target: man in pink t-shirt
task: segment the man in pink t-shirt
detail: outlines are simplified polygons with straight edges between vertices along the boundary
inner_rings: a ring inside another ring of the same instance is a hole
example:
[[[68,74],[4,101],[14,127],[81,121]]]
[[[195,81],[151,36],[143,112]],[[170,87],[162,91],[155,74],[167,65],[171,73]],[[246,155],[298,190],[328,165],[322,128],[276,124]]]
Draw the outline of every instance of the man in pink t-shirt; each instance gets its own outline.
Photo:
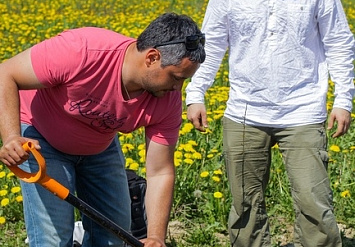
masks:
[[[204,37],[194,21],[187,16],[168,13],[160,16],[149,25],[136,40],[105,29],[90,27],[68,30],[55,37],[48,39],[19,54],[0,65],[0,132],[3,144],[0,150],[0,159],[6,166],[16,166],[22,163],[21,168],[29,172],[37,164],[23,149],[21,145],[30,140],[46,159],[47,173],[89,204],[126,230],[130,228],[130,201],[127,184],[124,160],[117,137],[117,131],[128,133],[144,125],[146,138],[146,157],[147,179],[146,208],[148,220],[148,237],[142,240],[145,246],[165,246],[166,231],[172,202],[174,179],[174,152],[181,122],[181,88],[184,80],[191,77],[205,58],[204,46]],[[26,227],[30,246],[71,246],[74,217],[73,208],[38,185],[21,182],[24,199],[24,208]],[[85,231],[83,246],[123,246],[123,242],[83,215],[83,224]]]

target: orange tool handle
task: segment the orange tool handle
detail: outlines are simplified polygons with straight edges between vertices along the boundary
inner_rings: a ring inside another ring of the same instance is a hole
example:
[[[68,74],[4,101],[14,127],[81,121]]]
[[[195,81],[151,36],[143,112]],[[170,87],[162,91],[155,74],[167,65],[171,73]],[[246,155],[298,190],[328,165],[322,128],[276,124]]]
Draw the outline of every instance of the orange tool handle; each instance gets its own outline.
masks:
[[[17,166],[9,166],[9,168],[17,177],[26,182],[31,183],[38,183],[57,196],[62,199],[65,200],[70,193],[68,189],[52,178],[46,174],[46,164],[44,159],[40,152],[34,148],[34,146],[31,142],[27,142],[23,144],[23,149],[27,152],[31,152],[35,158],[38,164],[39,168],[38,173],[29,173],[24,171]]]

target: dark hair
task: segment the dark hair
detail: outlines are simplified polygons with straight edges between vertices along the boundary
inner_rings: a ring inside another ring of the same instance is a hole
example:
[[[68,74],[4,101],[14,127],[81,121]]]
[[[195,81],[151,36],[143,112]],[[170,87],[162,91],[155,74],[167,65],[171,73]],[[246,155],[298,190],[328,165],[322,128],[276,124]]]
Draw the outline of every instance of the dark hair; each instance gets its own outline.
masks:
[[[164,42],[183,39],[187,36],[198,34],[202,34],[196,23],[189,17],[185,15],[179,15],[175,13],[166,13],[161,15],[148,25],[148,26],[139,36],[137,40],[137,48],[140,52]],[[197,50],[187,51],[184,43],[170,45],[157,47],[161,54],[162,63],[162,67],[173,65],[179,65],[183,58],[187,57],[194,62],[203,63],[206,56],[204,48],[202,44],[199,44]]]

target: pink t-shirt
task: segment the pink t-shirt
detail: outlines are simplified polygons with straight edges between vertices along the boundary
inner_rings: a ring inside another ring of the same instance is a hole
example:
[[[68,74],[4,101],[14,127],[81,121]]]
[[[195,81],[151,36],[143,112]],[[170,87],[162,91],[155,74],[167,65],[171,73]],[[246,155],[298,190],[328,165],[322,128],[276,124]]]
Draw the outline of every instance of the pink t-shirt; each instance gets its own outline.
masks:
[[[157,98],[146,92],[136,98],[127,101],[123,99],[121,88],[121,71],[126,49],[135,40],[112,31],[99,28],[88,27],[66,31],[31,48],[31,58],[34,71],[37,77],[47,88],[38,90],[20,90],[21,110],[21,121],[33,125],[46,139],[55,148],[66,153],[80,155],[96,154],[106,149],[118,131],[125,133],[131,132],[141,126],[145,126],[145,134],[153,141],[165,145],[173,145],[177,142],[181,120],[182,108],[181,91],[171,91],[161,98]]]

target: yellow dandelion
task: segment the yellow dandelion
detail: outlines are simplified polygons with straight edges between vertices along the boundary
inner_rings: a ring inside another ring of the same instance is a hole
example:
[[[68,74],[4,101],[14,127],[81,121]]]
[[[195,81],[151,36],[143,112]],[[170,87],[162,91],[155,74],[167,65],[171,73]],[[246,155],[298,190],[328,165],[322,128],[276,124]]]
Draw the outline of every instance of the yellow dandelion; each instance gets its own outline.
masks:
[[[193,146],[197,146],[199,145],[195,142],[197,141],[191,140],[189,140],[188,143],[189,144]]]
[[[1,216],[0,219],[0,224],[2,225],[6,223],[6,218]]]
[[[340,147],[336,145],[335,146],[334,144],[330,146],[329,150],[335,152],[340,152]]]
[[[146,151],[147,150],[143,149],[139,151],[138,154],[140,157],[145,157],[146,153]]]
[[[128,165],[134,162],[134,160],[133,159],[128,157],[127,159],[126,157],[126,165]]]
[[[207,171],[203,171],[200,175],[200,177],[204,178],[208,176],[209,174],[209,172]]]
[[[211,134],[212,132],[210,128],[206,128],[205,131],[206,132],[200,132],[203,134]]]
[[[208,154],[207,157],[208,158],[210,159],[214,157],[214,155],[212,154]]]
[[[181,165],[182,161],[181,159],[174,159],[174,165],[177,167]]]
[[[223,113],[226,107],[224,104],[222,105],[221,105],[217,108],[220,109],[222,112]]]
[[[198,160],[202,159],[202,155],[200,153],[196,152],[194,154],[193,152],[192,158],[194,159],[198,159]]]
[[[184,157],[185,158],[191,159],[192,158],[192,154],[190,153],[186,153],[183,155]]]
[[[2,199],[0,204],[2,204],[0,205],[4,207],[7,206],[9,203],[9,199],[8,198],[3,198],[5,199]]]
[[[139,164],[135,162],[129,165],[129,169],[136,171],[138,170],[139,166]]]
[[[133,150],[134,150],[134,146],[132,144],[126,143],[127,144],[123,144],[122,148],[124,148],[130,151]]]
[[[217,169],[219,170],[215,170],[213,173],[216,175],[222,175],[223,174],[221,169]]]
[[[350,197],[350,191],[348,190],[344,190],[346,191],[341,192],[341,197],[345,198],[346,197]]]
[[[328,102],[327,101],[326,106],[327,111],[330,111],[332,108],[332,102]],[[328,96],[328,98],[330,97],[332,96]]]
[[[144,127],[141,127],[135,131],[141,134],[143,134],[145,132],[145,128]],[[133,138],[133,135],[132,136]]]
[[[134,146],[131,144],[123,144],[122,146],[122,150],[124,154],[125,154],[131,151],[132,150],[134,150]]]
[[[185,144],[184,147],[184,151],[187,152],[196,152],[192,145],[188,143],[189,144]]]
[[[11,192],[13,193],[17,193],[21,191],[21,188],[18,186],[11,188]]]
[[[125,138],[128,139],[132,139],[133,138],[133,134],[132,133],[131,133],[124,134]]]
[[[7,174],[7,178],[11,178],[15,176],[14,173],[11,172]]]
[[[181,151],[175,151],[174,156],[176,159],[179,159],[183,157],[183,155]]]
[[[191,131],[194,127],[193,124],[188,122],[189,123],[185,123],[183,127],[182,127],[180,131],[180,135],[184,135],[185,134],[191,132]]]
[[[194,130],[194,127],[192,123],[188,122],[184,124],[184,128],[189,130],[190,132],[193,128]]]
[[[8,191],[6,190],[0,190],[0,196],[4,196],[8,194]]]
[[[18,196],[14,199],[18,202],[22,202],[23,201],[23,197],[20,195],[21,196]]]
[[[219,199],[223,197],[223,194],[222,193],[217,191],[218,192],[214,192],[214,194],[213,194],[215,198]]]
[[[212,176],[212,180],[216,182],[220,182],[220,178],[217,176]]]
[[[4,178],[6,175],[7,174],[3,171],[1,171],[0,174],[0,178]]]
[[[187,158],[185,160],[184,158],[184,163],[191,165],[195,162],[191,159]]]
[[[214,120],[218,120],[222,118],[223,116],[223,114],[216,114],[218,115],[214,115],[213,118]]]

